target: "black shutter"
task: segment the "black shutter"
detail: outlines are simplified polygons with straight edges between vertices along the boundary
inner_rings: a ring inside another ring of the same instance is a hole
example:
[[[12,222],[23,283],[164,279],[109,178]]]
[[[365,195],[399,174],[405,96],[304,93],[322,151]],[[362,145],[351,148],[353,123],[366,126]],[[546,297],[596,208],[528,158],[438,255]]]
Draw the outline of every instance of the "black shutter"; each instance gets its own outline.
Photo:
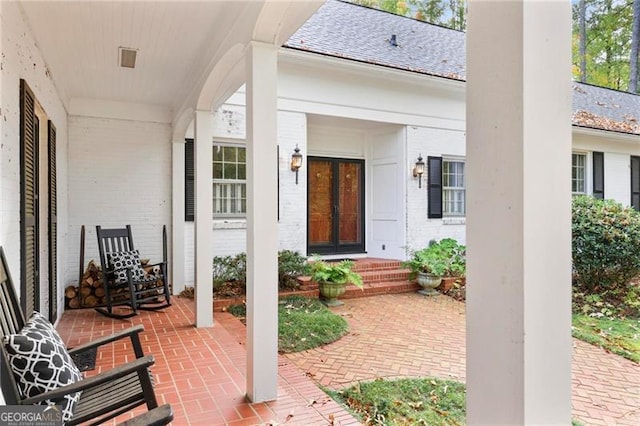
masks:
[[[49,165],[48,188],[49,195],[48,214],[49,262],[48,260],[49,280],[49,318],[51,323],[55,323],[58,314],[57,307],[58,289],[57,282],[57,175],[56,152],[56,128],[50,120],[48,122],[48,161]]]
[[[604,199],[604,152],[593,152],[593,197],[599,199]]]
[[[21,79],[20,85],[20,209],[21,261],[21,307],[27,319],[38,306],[39,297],[38,256],[38,139],[38,122],[35,112],[35,96],[25,81]]]
[[[640,211],[640,156],[631,156],[631,206],[636,210]]]
[[[433,157],[429,156],[427,162],[428,210],[428,218],[443,218],[442,209],[442,157]]]
[[[195,207],[194,180],[195,176],[194,169],[194,139],[185,139],[185,221],[194,221],[194,205]]]

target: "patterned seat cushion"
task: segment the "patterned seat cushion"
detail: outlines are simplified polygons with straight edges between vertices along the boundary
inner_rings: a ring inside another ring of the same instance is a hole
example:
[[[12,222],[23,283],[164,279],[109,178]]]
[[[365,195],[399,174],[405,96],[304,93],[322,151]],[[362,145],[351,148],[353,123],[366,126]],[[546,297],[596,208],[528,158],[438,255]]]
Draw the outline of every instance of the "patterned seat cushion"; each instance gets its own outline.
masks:
[[[82,374],[73,362],[60,336],[48,320],[35,311],[18,334],[4,336],[4,342],[9,358],[15,380],[23,397],[33,397],[45,392],[50,391],[82,379]],[[72,418],[74,407],[80,398],[81,392],[71,395],[67,395],[61,400],[46,400],[41,404],[56,405],[62,405],[63,420],[67,421]]]
[[[131,269],[133,281],[140,281],[145,279],[145,273],[142,267],[138,250],[130,250],[132,251],[115,252],[107,253],[109,263],[115,271],[115,281],[119,284],[127,282],[127,275],[126,270]]]

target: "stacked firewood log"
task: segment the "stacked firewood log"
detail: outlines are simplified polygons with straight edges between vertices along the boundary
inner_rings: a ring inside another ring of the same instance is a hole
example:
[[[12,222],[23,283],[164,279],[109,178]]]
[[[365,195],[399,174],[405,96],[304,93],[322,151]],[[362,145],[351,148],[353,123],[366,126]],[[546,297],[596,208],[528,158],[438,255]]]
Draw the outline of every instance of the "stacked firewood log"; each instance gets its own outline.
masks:
[[[82,276],[82,280],[78,286],[71,285],[66,287],[65,292],[65,306],[70,309],[83,308],[91,308],[104,305],[106,303],[105,298],[105,292],[102,269],[92,259],[88,264]],[[127,288],[120,288],[115,290],[116,294],[112,294],[112,301],[117,301],[129,299],[129,293]],[[148,266],[150,259],[142,259],[141,262],[146,273],[151,276],[160,274],[158,267]],[[161,285],[161,281],[150,285]]]

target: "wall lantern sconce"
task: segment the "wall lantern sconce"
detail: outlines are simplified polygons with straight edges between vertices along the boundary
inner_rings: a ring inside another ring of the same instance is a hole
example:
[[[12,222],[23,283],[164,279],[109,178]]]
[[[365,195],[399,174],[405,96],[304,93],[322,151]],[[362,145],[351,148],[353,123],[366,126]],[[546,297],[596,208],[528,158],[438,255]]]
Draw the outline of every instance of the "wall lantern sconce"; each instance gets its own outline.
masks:
[[[296,174],[296,186],[298,183],[298,172],[302,165],[302,161],[303,157],[297,144],[291,157],[291,170],[295,172]]]
[[[418,177],[419,181],[419,188],[421,188],[421,180],[423,173],[424,175],[425,168],[425,164],[421,155],[420,153],[417,161],[413,169],[413,177]]]

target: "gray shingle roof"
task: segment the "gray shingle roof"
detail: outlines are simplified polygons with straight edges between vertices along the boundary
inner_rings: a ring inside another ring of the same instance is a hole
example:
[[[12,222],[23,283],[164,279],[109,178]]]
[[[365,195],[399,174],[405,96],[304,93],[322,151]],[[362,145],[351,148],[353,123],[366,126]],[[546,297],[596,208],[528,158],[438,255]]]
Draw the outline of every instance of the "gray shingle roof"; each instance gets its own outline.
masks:
[[[328,0],[283,46],[287,48],[308,51],[314,53],[446,78],[464,81],[466,77],[465,66],[465,33],[382,11],[335,0]],[[640,134],[640,96],[632,94],[573,82],[573,125],[626,133]],[[391,43],[394,34],[397,45]]]

